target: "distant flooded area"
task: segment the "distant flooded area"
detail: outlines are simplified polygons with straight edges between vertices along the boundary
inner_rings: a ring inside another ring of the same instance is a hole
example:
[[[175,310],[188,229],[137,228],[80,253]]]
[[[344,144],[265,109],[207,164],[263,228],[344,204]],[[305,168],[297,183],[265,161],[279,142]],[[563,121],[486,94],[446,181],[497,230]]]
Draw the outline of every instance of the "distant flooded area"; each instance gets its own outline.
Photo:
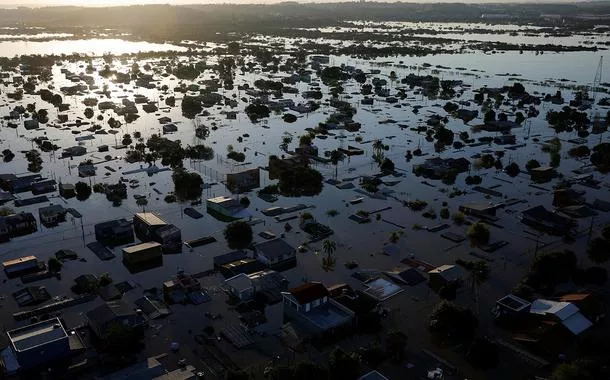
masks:
[[[80,54],[94,56],[100,56],[106,54],[113,54],[117,55],[126,54],[132,54],[142,52],[157,52],[172,51],[181,52],[186,51],[186,48],[169,44],[163,44],[140,41],[129,41],[118,39],[57,40],[41,41],[34,41],[30,38],[19,41],[1,41],[5,38],[0,34],[0,56],[5,57],[13,57],[21,55],[61,55]],[[43,37],[40,35],[40,39],[52,37],[69,37],[69,34],[57,35],[50,34]],[[9,36],[13,40],[14,36]]]
[[[457,379],[436,355],[441,351],[465,369],[460,378],[506,380],[548,375],[547,366],[513,365],[527,350],[514,341],[503,345],[501,365],[491,368],[471,364],[474,343],[508,341],[513,335],[496,324],[502,299],[514,294],[512,316],[546,296],[549,305],[567,294],[607,280],[602,264],[610,259],[605,248],[610,247],[610,28],[589,13],[577,17],[540,13],[461,13],[461,6],[443,5],[442,17],[422,16],[420,21],[398,21],[391,9],[429,11],[429,4],[359,2],[337,5],[342,15],[334,17],[335,5],[313,3],[301,6],[289,2],[272,7],[219,5],[174,7],[164,6],[61,10],[1,11],[0,46],[0,257],[7,278],[0,278],[0,326],[7,328],[59,317],[44,329],[60,335],[63,324],[108,340],[105,322],[93,329],[95,315],[111,314],[107,301],[124,302],[125,324],[145,320],[139,361],[164,352],[163,365],[207,379],[260,378],[264,376],[228,377],[235,369],[265,370],[265,379],[289,379],[288,372],[267,377],[267,367],[294,366],[295,360],[323,360],[335,346],[352,352],[341,359],[357,361],[357,374],[318,378],[352,380],[375,368],[392,373],[385,379]],[[75,370],[106,379],[105,356],[121,345],[102,345],[95,341],[78,349],[96,359]],[[466,310],[450,311],[467,323],[440,323],[430,315],[453,302]],[[461,338],[437,349],[432,335],[440,328],[452,329],[440,339]],[[8,363],[15,374],[31,355]],[[585,331],[602,318],[596,315],[578,325]],[[557,360],[566,351],[545,353],[541,362]],[[300,328],[292,317],[312,318]],[[471,335],[455,330],[472,327]],[[548,318],[542,307],[536,318]]]

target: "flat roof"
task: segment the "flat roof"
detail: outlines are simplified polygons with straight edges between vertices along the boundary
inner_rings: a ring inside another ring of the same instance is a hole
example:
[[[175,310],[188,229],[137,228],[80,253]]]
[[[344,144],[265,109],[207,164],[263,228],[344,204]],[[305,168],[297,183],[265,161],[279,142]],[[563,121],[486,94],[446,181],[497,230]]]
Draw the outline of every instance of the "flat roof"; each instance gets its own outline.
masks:
[[[32,255],[28,256],[26,256],[10,260],[3,262],[3,266],[6,267],[19,264],[25,262],[33,261],[37,261],[37,257]]]
[[[24,351],[62,339],[67,338],[68,336],[63,326],[58,318],[43,321],[7,332],[7,334],[13,346],[16,351]]]
[[[531,305],[528,301],[522,299],[512,294],[509,294],[504,297],[498,300],[497,303],[505,307],[515,311],[521,311],[525,309]]]
[[[330,302],[326,302],[318,306],[311,308],[309,312],[303,313],[303,316],[320,328],[326,330],[342,325],[349,321],[353,317],[341,308]]]
[[[154,213],[137,213],[136,212],[135,217],[141,220],[145,223],[152,226],[153,225],[166,225],[167,223]]]
[[[382,301],[387,299],[403,291],[401,287],[381,278],[379,278],[366,283],[367,289],[363,292],[369,295],[378,300]]]
[[[146,242],[140,244],[128,247],[123,248],[123,252],[129,254],[131,254],[139,252],[143,250],[155,247],[159,247],[162,245],[156,242]]]

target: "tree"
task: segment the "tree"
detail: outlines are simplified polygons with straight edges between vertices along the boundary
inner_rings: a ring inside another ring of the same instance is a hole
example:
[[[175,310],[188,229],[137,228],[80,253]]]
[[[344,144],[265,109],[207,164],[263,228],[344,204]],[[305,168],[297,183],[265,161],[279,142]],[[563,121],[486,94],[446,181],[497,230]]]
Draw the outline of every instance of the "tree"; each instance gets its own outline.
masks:
[[[338,162],[343,161],[345,156],[344,153],[338,150],[333,150],[330,155],[330,159],[331,163],[335,166],[335,178],[337,178],[338,174]]]
[[[405,356],[405,350],[407,342],[407,336],[403,332],[399,331],[390,331],[386,339],[387,350],[391,357],[395,362],[399,362],[403,360]]]
[[[141,332],[137,331],[133,327],[116,322],[109,325],[103,338],[104,347],[104,351],[115,357],[120,358],[127,356],[131,357],[139,352],[142,347],[141,341],[142,337]]]
[[[381,161],[380,167],[381,171],[386,173],[394,171],[395,167],[394,163],[388,158],[385,158],[382,163]]]
[[[600,359],[596,360],[590,359],[580,359],[569,363],[563,363],[558,365],[550,376],[549,380],[593,380],[610,378],[610,371],[605,363],[605,361]]]
[[[225,376],[225,380],[249,380],[250,376],[245,371],[241,370],[230,370],[226,372]]]
[[[442,341],[449,341],[453,343],[466,343],[471,341],[475,336],[476,329],[478,322],[474,314],[468,309],[463,309],[452,303],[447,301],[441,301],[433,310],[429,318],[429,328],[432,334]]]
[[[374,155],[373,159],[380,165],[383,161],[383,149],[384,145],[382,141],[378,139],[374,141],[373,146]]]
[[[484,123],[487,124],[496,120],[496,115],[495,111],[491,110],[490,110],[486,112],[484,116]]]
[[[228,244],[231,249],[244,249],[248,247],[251,243],[253,239],[253,234],[252,227],[247,223],[243,221],[236,221],[231,223],[226,226],[224,232],[224,236]]]
[[[290,197],[307,196],[313,196],[317,195],[322,191],[323,185],[323,176],[317,170],[306,167],[296,167],[291,170],[284,171],[280,174],[279,183],[279,188],[282,195]]]
[[[475,246],[484,245],[488,243],[490,238],[490,233],[488,227],[484,223],[480,222],[476,222],[469,227],[467,231],[467,236],[470,240],[472,245]]]
[[[526,168],[527,170],[531,170],[537,168],[541,166],[539,162],[537,160],[533,159],[531,160],[529,160],[526,164]]]
[[[329,370],[330,378],[333,379],[354,380],[358,378],[360,373],[360,361],[355,353],[349,353],[337,346],[331,353],[329,359]]]
[[[590,260],[597,264],[601,264],[604,263],[610,259],[610,241],[602,237],[596,237],[591,240],[588,246],[587,253]]]
[[[512,162],[504,168],[505,172],[511,177],[515,177],[520,173],[520,169],[518,165],[514,162]]]
[[[466,358],[474,367],[484,369],[489,369],[498,365],[498,349],[496,345],[488,339],[484,338],[478,338],[470,346],[466,354]]]
[[[324,379],[328,379],[328,370],[324,367],[320,366],[308,361],[302,361],[295,366],[294,371],[292,377],[293,380],[301,380]]]
[[[203,180],[198,173],[188,172],[180,167],[172,173],[172,178],[174,185],[174,192],[177,199],[181,202],[189,201],[199,199],[201,195]]]
[[[48,268],[50,272],[56,273],[60,272],[62,268],[62,263],[57,258],[53,257],[50,257],[48,261]]]
[[[396,231],[395,231],[391,233],[389,237],[389,242],[393,244],[399,243],[398,242],[400,238],[400,233]]]
[[[92,190],[90,186],[87,183],[80,181],[75,184],[76,197],[79,201],[83,201],[88,199],[90,197]]]
[[[333,241],[328,239],[323,242],[323,249],[327,257],[323,258],[323,262],[322,266],[325,271],[330,271],[334,270],[336,262],[336,258],[333,257],[333,255],[336,250],[336,243]]]

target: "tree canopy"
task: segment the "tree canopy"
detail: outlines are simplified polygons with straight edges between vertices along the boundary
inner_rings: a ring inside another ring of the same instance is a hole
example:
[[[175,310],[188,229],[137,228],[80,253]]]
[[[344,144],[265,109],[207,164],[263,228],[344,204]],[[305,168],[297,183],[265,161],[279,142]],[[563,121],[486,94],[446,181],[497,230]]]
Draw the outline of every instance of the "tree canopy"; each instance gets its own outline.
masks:
[[[248,247],[251,243],[253,239],[253,234],[252,227],[247,222],[241,221],[236,221],[231,223],[226,226],[224,232],[224,236],[228,244],[231,249],[244,249]]]

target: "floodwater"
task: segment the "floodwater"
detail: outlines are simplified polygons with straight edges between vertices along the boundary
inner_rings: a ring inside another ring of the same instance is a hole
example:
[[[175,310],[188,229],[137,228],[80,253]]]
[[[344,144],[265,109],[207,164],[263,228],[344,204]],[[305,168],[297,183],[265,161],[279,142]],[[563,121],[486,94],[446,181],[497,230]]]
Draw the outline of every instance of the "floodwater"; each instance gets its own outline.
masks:
[[[405,234],[398,244],[402,258],[412,254],[435,265],[453,262],[457,257],[471,258],[468,243],[457,245],[426,231],[413,231],[413,225],[432,226],[451,221],[429,219],[402,206],[402,201],[423,199],[437,212],[446,205],[454,213],[460,204],[471,202],[499,202],[506,198],[517,198],[525,201],[498,212],[503,228],[492,228],[492,241],[505,240],[511,244],[495,253],[495,267],[508,262],[510,274],[503,278],[517,279],[530,260],[534,243],[519,220],[520,211],[541,204],[551,209],[551,183],[533,189],[525,172],[513,179],[492,169],[472,172],[483,177],[482,186],[496,188],[504,197],[491,198],[471,190],[464,184],[465,172],[451,186],[412,175],[412,166],[434,156],[467,158],[490,151],[504,151],[503,165],[513,161],[523,168],[528,160],[535,158],[544,164],[548,158],[534,138],[545,141],[557,135],[545,121],[546,112],[563,106],[544,103],[538,108],[541,114],[513,131],[522,147],[514,151],[492,144],[435,153],[433,144],[425,140],[425,135],[408,129],[423,125],[431,114],[447,115],[442,108],[446,100],[430,100],[407,88],[408,99],[398,101],[397,107],[377,97],[373,106],[361,106],[360,85],[353,81],[344,83],[342,98],[358,108],[354,120],[363,124],[360,132],[333,131],[329,138],[313,140],[321,153],[350,145],[361,147],[366,154],[346,159],[338,165],[338,178],[351,181],[358,188],[358,177],[379,172],[372,160],[372,141],[379,138],[390,147],[385,156],[393,160],[401,176],[384,178],[389,183],[381,186],[388,199],[366,198],[361,205],[350,205],[346,201],[362,195],[352,190],[340,190],[326,183],[319,197],[282,198],[274,204],[264,202],[253,192],[249,193],[252,216],[265,222],[255,226],[255,233],[268,229],[279,235],[284,229],[284,225],[262,215],[259,210],[274,206],[289,206],[301,203],[313,206],[312,215],[335,230],[338,261],[336,272],[323,272],[319,266],[319,257],[310,252],[299,257],[300,267],[284,273],[294,286],[304,279],[321,280],[328,284],[346,281],[349,271],[341,264],[352,259],[359,262],[361,268],[387,270],[398,264],[400,258],[378,255],[391,232],[401,230]],[[64,128],[57,122],[58,110],[35,95],[24,95],[23,101],[15,102],[5,96],[14,89],[10,84],[2,87],[0,95],[0,116],[6,116],[16,105],[33,103],[49,112],[49,124],[38,130],[26,131],[20,119],[18,129],[0,128],[0,148],[12,150],[17,156],[11,163],[2,163],[0,173],[27,173],[27,165],[21,151],[32,149],[34,137],[46,136],[61,148],[54,154],[41,152],[44,161],[41,175],[63,182],[115,183],[122,177],[139,180],[139,187],[128,190],[128,199],[119,207],[113,207],[104,196],[95,193],[86,201],[53,197],[50,202],[74,208],[83,215],[82,220],[71,219],[52,229],[40,228],[39,232],[1,245],[0,261],[33,253],[45,261],[60,248],[73,249],[88,261],[67,263],[62,280],[41,280],[53,295],[68,294],[72,279],[80,274],[109,272],[117,283],[128,278],[145,287],[156,286],[182,268],[192,273],[211,269],[212,256],[229,251],[221,234],[225,224],[207,215],[196,221],[181,213],[185,205],[164,203],[164,195],[174,190],[170,173],[122,175],[126,171],[136,169],[145,164],[129,164],[122,159],[126,150],[113,149],[116,140],[112,134],[96,135],[94,139],[78,143],[74,138],[91,134],[85,130],[88,126]],[[283,155],[279,147],[284,135],[294,136],[288,150],[293,150],[305,130],[325,121],[335,110],[327,104],[328,89],[313,75],[325,95],[321,108],[312,114],[300,115],[295,123],[285,123],[279,113],[254,124],[245,116],[243,97],[252,98],[236,88],[260,78],[278,80],[287,73],[269,74],[259,69],[252,73],[236,72],[233,90],[218,90],[225,98],[237,100],[239,106],[217,105],[206,109],[211,115],[190,120],[182,116],[180,106],[181,94],[172,90],[181,83],[192,84],[171,76],[162,76],[143,68],[147,62],[154,68],[165,68],[169,62],[153,59],[138,62],[142,72],[153,74],[157,89],[139,88],[133,84],[118,85],[93,73],[97,87],[108,86],[111,100],[119,104],[123,97],[133,100],[135,94],[141,94],[158,103],[161,110],[147,114],[138,105],[140,118],[134,122],[122,125],[116,138],[120,142],[124,133],[140,132],[144,140],[161,132],[160,117],[167,116],[178,126],[178,132],[165,137],[181,140],[182,145],[204,144],[215,149],[215,158],[210,161],[185,161],[185,168],[199,171],[210,188],[203,191],[203,198],[230,194],[220,182],[226,173],[266,166],[270,155]],[[470,52],[465,54],[447,54],[422,57],[389,57],[367,60],[341,56],[330,56],[331,65],[351,65],[366,72],[377,68],[382,74],[369,76],[387,79],[391,94],[405,85],[388,80],[392,70],[401,78],[411,73],[436,75],[443,79],[462,80],[460,100],[472,101],[473,90],[484,86],[497,87],[521,81],[530,93],[555,93],[559,88],[567,102],[574,97],[572,91],[559,85],[585,86],[592,82],[602,52],[581,52],[537,55],[533,52],[494,54]],[[181,228],[183,241],[213,234],[219,242],[178,255],[165,255],[163,267],[136,274],[129,274],[121,263],[120,249],[116,249],[117,258],[103,263],[83,245],[94,240],[93,225],[104,220],[131,216],[142,210],[157,212],[168,222]],[[97,56],[110,52],[116,54],[141,51],[185,50],[175,45],[115,40],[40,41],[0,42],[0,51],[7,55],[79,53]],[[64,97],[64,103],[70,104],[69,119],[99,124],[109,131],[107,120],[112,116],[123,121],[111,111],[95,111],[95,118],[85,119],[83,100],[88,97],[108,100],[103,95],[93,92]],[[63,86],[74,85],[61,72],[62,68],[78,74],[84,71],[84,62],[64,62],[53,66],[53,81],[38,84],[38,89],[53,86],[55,93]],[[574,175],[571,171],[588,163],[568,159],[569,139],[576,137],[576,132],[557,134],[562,141],[560,173],[567,177]],[[450,117],[447,126],[456,133],[466,131],[474,138],[497,135],[489,132],[473,132],[471,126],[481,123],[482,116],[468,124]],[[382,219],[361,225],[347,219],[348,215],[361,209],[371,211],[389,207],[380,214]],[[81,179],[75,174],[78,163],[88,159],[97,163],[97,176]],[[72,159],[60,159],[61,149],[74,145],[86,146],[88,154]],[[228,144],[246,155],[245,165],[236,165],[225,158]],[[308,239],[291,220],[292,230],[285,239],[296,247]],[[7,323],[16,306],[10,296],[3,300],[3,323]],[[301,93],[313,87],[308,83],[298,82],[299,94],[284,94],[284,98],[303,103]],[[602,186],[599,190],[586,188],[588,201],[607,197],[608,190]],[[199,124],[213,128],[205,141],[195,138],[194,131]],[[334,177],[335,168],[329,164],[313,163],[326,178]],[[607,134],[588,136],[585,143],[590,147],[608,139]],[[9,294],[22,286],[17,279],[2,286],[2,294]],[[407,162],[404,154],[419,147],[425,155]],[[122,72],[128,71],[132,63],[115,60],[111,66]],[[177,107],[165,107],[162,98],[175,95]],[[148,206],[137,206],[133,195],[147,196]],[[37,218],[40,204],[14,209],[32,212]],[[207,80],[218,75],[208,68],[197,80]],[[467,190],[467,194],[453,198],[447,196],[455,188]],[[92,64],[98,70],[106,65],[101,58],[92,58]],[[111,146],[109,153],[97,153],[97,147],[103,144]],[[226,111],[238,111],[237,120],[226,119]],[[463,234],[466,228],[453,225],[447,230]],[[608,215],[600,215],[595,225],[609,222]],[[501,106],[512,121],[514,115],[510,106]],[[338,216],[330,217],[325,213],[332,208],[340,212]],[[271,184],[263,170],[261,186]],[[608,112],[604,107],[596,107],[591,114]],[[556,238],[543,236],[544,243],[556,243]],[[602,74],[604,80],[610,76],[607,64]],[[213,65],[216,58],[207,56],[207,64]],[[582,231],[589,225],[587,220],[579,224]],[[164,84],[169,88],[167,94],[158,89]],[[91,304],[69,310],[87,310]],[[413,112],[414,105],[423,107],[417,114]],[[194,207],[205,214],[205,205]],[[114,158],[101,164],[107,154]],[[472,102],[467,109],[480,109]],[[577,240],[575,247],[582,247],[583,240]],[[27,198],[32,195],[26,192],[18,197]],[[608,180],[596,172],[596,179]],[[355,142],[359,135],[365,143]],[[101,113],[103,121],[95,119]]]
[[[0,42],[0,56],[8,57],[12,57],[20,55],[49,55],[54,54],[58,55],[80,54],[99,56],[109,53],[117,55],[142,52],[179,51],[177,52],[187,51],[182,47],[169,44],[162,44],[139,41],[137,42],[118,39],[86,39],[84,40],[63,40],[41,41],[8,41]]]

